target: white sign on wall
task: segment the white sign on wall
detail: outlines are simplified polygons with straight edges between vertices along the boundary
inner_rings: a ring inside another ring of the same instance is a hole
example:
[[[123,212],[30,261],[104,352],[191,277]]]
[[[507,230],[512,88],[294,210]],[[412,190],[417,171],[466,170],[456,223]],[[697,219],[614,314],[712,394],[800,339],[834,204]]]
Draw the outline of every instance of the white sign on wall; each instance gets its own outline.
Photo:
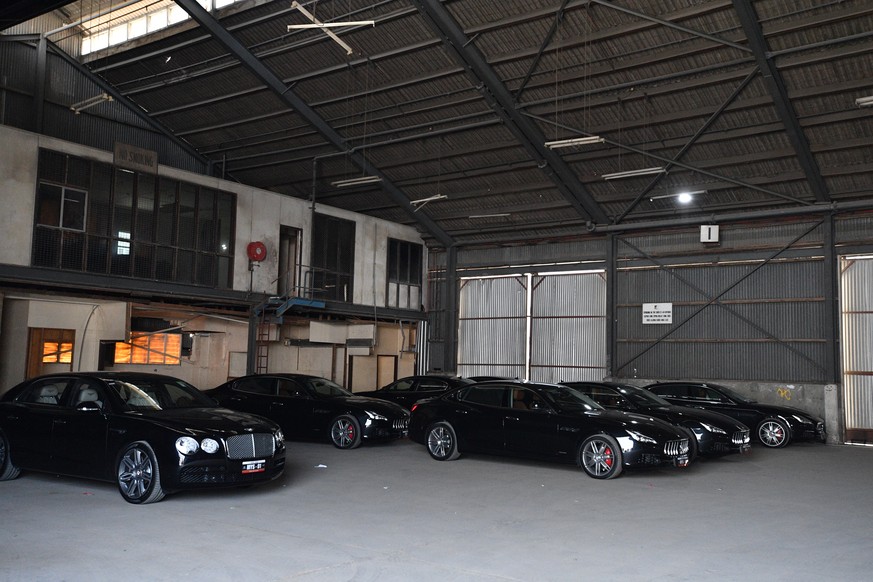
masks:
[[[672,324],[672,303],[644,303],[642,307],[642,324]]]

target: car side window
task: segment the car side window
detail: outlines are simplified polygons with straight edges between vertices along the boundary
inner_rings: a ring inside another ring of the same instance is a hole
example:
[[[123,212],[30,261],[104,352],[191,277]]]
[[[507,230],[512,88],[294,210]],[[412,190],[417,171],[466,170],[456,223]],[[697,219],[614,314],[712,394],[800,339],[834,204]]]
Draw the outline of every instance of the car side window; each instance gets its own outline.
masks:
[[[546,410],[548,406],[542,397],[534,391],[524,388],[514,388],[512,391],[512,408],[516,410],[530,410],[535,411],[542,410]]]
[[[721,402],[723,399],[721,395],[716,391],[709,388],[703,388],[703,394],[701,398],[711,401],[717,402]]]
[[[681,398],[688,398],[689,395],[687,386],[681,385],[669,385],[658,387],[656,393],[663,396]]]
[[[583,392],[599,404],[607,408],[621,408],[627,404],[625,398],[621,395],[608,388],[597,386],[583,388]]]
[[[266,377],[250,377],[241,379],[234,384],[233,390],[247,393],[265,395],[275,395],[275,379]]]
[[[285,378],[279,378],[277,381],[278,396],[298,398],[308,398],[309,395],[305,388],[293,380]]]
[[[95,381],[87,379],[82,379],[73,388],[70,401],[71,405],[76,408],[88,406],[88,403],[95,403],[99,409],[103,410],[106,401],[104,389]]]
[[[414,385],[414,381],[411,379],[401,379],[396,382],[390,386],[388,390],[392,392],[402,392],[409,391],[413,390]]]
[[[444,390],[448,387],[448,383],[444,381],[437,379],[423,379],[419,381],[416,391],[423,391]]]
[[[465,402],[489,406],[500,407],[507,407],[507,389],[501,386],[480,386],[474,385],[459,393],[459,399]]]
[[[18,398],[18,402],[38,404],[57,405],[60,403],[61,396],[67,384],[66,380],[58,378],[52,378],[50,379],[45,379],[35,382],[24,392]]]

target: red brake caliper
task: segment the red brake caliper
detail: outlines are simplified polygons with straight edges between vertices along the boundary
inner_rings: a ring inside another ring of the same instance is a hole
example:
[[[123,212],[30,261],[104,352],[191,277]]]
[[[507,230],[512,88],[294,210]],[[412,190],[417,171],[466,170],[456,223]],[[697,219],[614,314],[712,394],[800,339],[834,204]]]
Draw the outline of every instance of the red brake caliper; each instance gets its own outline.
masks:
[[[613,463],[613,455],[611,450],[612,449],[608,447],[604,449],[604,463],[609,467],[611,467]]]

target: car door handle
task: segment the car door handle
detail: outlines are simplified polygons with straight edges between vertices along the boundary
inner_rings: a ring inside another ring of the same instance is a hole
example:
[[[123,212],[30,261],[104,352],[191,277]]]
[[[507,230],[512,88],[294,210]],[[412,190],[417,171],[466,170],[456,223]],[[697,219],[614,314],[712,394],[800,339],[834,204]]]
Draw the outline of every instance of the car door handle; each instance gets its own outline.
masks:
[[[67,421],[62,419],[54,419],[53,422],[55,424],[59,424],[64,425],[62,424],[67,424]]]
[[[515,416],[504,416],[505,421],[506,420],[519,421],[520,419],[519,417]]]

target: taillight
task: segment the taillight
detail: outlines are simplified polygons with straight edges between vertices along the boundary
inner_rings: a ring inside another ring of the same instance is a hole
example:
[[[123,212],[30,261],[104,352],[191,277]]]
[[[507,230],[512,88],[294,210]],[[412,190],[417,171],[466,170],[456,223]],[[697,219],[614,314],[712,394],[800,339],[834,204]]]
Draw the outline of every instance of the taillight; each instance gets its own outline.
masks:
[[[410,410],[412,412],[413,412],[417,409],[418,405],[418,403],[414,403],[416,404],[413,404]]]

